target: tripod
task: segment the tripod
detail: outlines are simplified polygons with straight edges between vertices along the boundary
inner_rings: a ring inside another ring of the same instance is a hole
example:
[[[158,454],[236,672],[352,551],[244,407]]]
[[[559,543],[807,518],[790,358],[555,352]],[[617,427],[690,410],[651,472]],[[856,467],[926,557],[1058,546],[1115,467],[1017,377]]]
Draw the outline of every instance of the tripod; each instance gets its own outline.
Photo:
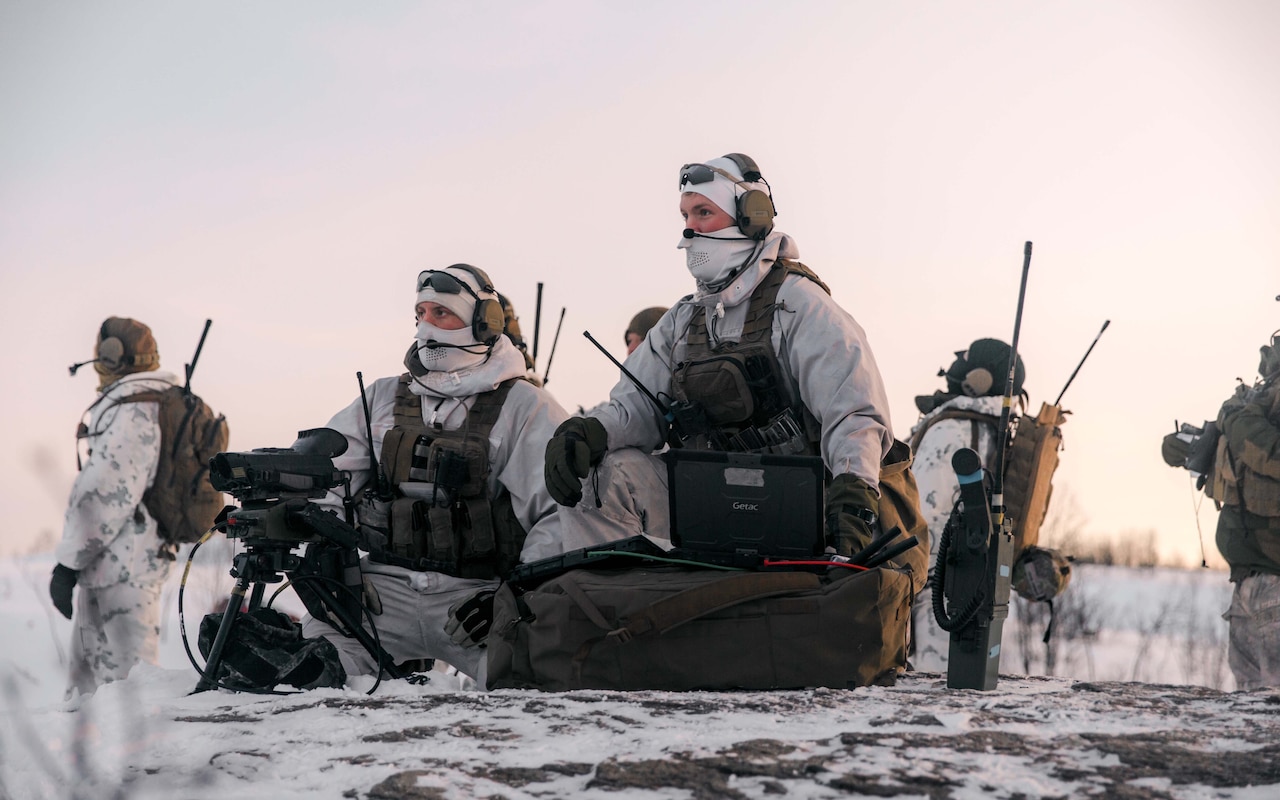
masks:
[[[217,676],[221,665],[225,647],[241,614],[240,610],[245,597],[249,595],[248,612],[261,608],[266,584],[282,582],[286,573],[310,580],[337,580],[313,569],[310,559],[291,552],[299,541],[259,537],[246,537],[246,551],[235,556],[230,574],[237,579],[208,655],[200,680],[192,694],[219,687]],[[393,678],[405,677],[395,665],[394,660],[362,626],[359,596],[355,591],[345,604],[331,592],[308,588],[298,593],[313,616],[329,615],[341,624],[341,628],[357,639],[379,665],[381,671]],[[289,512],[298,522],[310,523],[309,527],[327,528],[330,523],[339,524],[335,518],[308,504],[302,510]],[[320,543],[310,543],[309,547],[323,546],[330,550],[339,549]]]

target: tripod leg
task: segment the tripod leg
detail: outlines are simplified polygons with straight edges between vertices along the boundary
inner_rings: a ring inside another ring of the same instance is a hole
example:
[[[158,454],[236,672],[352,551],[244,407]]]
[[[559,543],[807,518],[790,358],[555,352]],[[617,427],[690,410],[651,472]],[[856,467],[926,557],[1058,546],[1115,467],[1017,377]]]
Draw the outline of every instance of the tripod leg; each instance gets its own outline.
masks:
[[[375,660],[381,670],[394,679],[406,677],[395,665],[394,659],[376,643],[372,636],[363,626],[359,617],[353,617],[346,605],[326,591],[317,591],[315,595],[328,612],[345,626]]]
[[[243,600],[251,581],[247,574],[243,574],[237,580],[229,599],[199,682],[192,692],[193,695],[217,687],[216,676],[222,660],[222,652],[233,627],[240,614]]]

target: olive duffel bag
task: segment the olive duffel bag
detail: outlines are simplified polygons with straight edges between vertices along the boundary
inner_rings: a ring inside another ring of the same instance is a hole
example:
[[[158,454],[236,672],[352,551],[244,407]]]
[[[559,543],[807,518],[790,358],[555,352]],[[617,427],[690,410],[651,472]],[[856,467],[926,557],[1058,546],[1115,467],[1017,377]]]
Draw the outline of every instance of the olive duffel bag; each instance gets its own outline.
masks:
[[[660,690],[793,689],[812,687],[848,688],[871,685],[892,685],[906,663],[912,584],[909,573],[890,568],[841,570],[831,575],[802,571],[728,571],[663,565],[611,570],[574,569],[520,594],[504,583],[495,598],[493,626],[487,641],[487,688]]]

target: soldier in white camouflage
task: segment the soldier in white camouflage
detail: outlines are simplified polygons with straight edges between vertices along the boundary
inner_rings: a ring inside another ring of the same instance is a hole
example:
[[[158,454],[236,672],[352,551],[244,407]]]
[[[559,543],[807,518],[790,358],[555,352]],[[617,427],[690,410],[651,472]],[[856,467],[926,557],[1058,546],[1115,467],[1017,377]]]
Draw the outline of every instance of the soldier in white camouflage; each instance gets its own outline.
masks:
[[[931,605],[933,575],[943,530],[958,498],[959,484],[951,459],[958,449],[967,448],[974,450],[989,469],[994,462],[1003,398],[1003,379],[1007,374],[1011,347],[998,339],[978,339],[966,350],[955,352],[956,360],[938,375],[946,378],[947,388],[914,399],[922,417],[912,429],[913,468],[920,496],[920,507],[929,527],[931,550],[929,561],[931,577],[929,586],[917,596],[913,612],[913,637],[911,663],[916,670],[946,673],[948,666],[949,634],[937,625]],[[1022,395],[1025,368],[1019,356],[1015,372],[1014,394]]]
[[[50,586],[51,599],[58,611],[73,622],[67,696],[92,693],[101,684],[126,677],[135,663],[157,661],[161,589],[174,558],[172,547],[163,542],[142,498],[155,478],[161,445],[157,402],[119,402],[123,398],[138,392],[162,390],[178,381],[172,373],[158,371],[160,355],[149,327],[130,318],[110,317],[101,325],[92,363],[100,378],[98,398],[90,407],[77,437],[87,441],[87,456],[73,485]]]

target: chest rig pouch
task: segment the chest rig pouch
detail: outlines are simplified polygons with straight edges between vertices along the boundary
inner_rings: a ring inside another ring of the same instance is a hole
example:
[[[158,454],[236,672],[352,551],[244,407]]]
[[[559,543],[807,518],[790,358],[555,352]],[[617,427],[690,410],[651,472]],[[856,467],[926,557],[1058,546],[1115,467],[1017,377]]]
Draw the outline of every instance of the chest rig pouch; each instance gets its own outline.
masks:
[[[696,313],[687,333],[685,361],[678,364],[673,375],[673,392],[677,401],[672,407],[688,437],[682,445],[698,449],[779,454],[816,454],[818,450],[814,423],[798,398],[792,397],[783,380],[783,374],[771,341],[777,293],[788,272],[802,275],[827,288],[813,271],[796,261],[781,258],[752,292],[740,340],[711,346],[704,314]]]
[[[380,462],[388,472],[395,498],[391,504],[387,550],[369,554],[376,561],[469,578],[503,577],[517,564],[526,534],[515,516],[508,493],[501,489],[491,498],[489,488],[490,466],[488,453],[490,434],[515,378],[503,383],[495,390],[478,395],[462,428],[450,431],[429,427],[422,419],[422,398],[409,391],[411,379],[407,374],[400,378],[394,406],[394,426],[384,437]]]

